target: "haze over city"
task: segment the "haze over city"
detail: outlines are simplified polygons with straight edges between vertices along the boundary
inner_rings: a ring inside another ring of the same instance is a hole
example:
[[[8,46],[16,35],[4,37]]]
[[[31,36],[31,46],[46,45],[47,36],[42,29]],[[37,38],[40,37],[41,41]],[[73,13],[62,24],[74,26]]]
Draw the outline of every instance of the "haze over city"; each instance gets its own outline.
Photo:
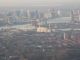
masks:
[[[0,7],[16,7],[29,6],[59,6],[68,5],[72,5],[76,6],[78,4],[79,6],[80,0],[0,0]]]
[[[80,0],[0,0],[0,60],[80,60]]]

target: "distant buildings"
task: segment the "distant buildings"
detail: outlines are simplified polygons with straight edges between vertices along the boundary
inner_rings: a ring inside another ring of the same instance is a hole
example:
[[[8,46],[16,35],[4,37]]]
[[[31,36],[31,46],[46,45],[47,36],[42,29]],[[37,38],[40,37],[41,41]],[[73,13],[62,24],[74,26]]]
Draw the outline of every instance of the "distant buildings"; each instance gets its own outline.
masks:
[[[38,27],[37,30],[37,32],[49,32],[49,29],[45,27]]]
[[[73,23],[79,23],[80,22],[79,17],[80,19],[80,11],[78,10],[72,10],[71,13],[71,19]]]

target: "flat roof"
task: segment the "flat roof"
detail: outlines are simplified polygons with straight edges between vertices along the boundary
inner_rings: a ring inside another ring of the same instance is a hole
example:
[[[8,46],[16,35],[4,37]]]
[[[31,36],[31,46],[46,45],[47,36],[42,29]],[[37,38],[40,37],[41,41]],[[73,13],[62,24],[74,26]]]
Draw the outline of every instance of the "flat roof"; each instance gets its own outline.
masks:
[[[71,21],[71,17],[58,17],[60,18],[50,19],[46,22],[48,23],[69,23]]]

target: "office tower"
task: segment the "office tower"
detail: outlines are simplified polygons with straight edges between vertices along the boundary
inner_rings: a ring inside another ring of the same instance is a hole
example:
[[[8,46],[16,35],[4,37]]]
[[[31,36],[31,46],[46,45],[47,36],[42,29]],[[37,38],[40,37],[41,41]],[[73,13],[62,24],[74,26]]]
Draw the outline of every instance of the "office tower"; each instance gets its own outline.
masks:
[[[72,10],[71,13],[71,22],[76,23],[80,22],[79,21],[79,11],[77,10],[78,11]]]
[[[29,20],[31,18],[31,14],[29,13],[31,13],[29,9],[27,9],[27,16]]]

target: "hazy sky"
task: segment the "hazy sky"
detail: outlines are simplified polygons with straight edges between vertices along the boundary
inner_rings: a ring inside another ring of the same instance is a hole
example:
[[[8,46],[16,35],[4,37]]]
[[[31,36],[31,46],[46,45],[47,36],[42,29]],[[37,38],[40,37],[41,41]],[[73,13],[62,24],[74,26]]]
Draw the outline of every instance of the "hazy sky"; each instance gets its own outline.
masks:
[[[80,3],[80,0],[0,0],[0,6],[58,6],[66,4],[75,4]]]

